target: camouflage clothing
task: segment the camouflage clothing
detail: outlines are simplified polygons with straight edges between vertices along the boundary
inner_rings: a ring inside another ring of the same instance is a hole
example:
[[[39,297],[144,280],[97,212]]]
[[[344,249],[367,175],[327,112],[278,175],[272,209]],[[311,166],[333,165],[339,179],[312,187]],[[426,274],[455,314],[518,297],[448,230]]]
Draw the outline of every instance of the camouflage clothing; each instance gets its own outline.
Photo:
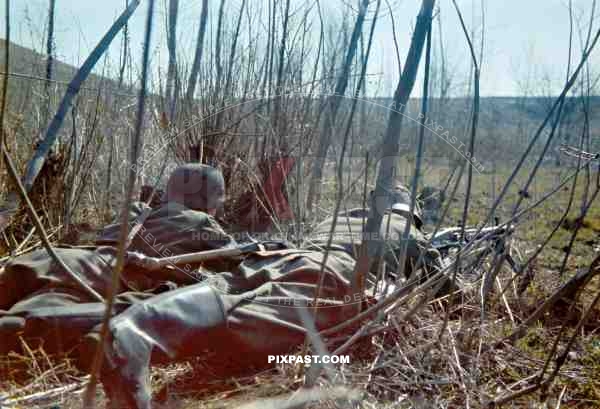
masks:
[[[133,306],[111,320],[109,340],[105,346],[105,364],[101,372],[101,379],[111,403],[117,407],[149,408],[151,399],[148,376],[151,364],[164,363],[196,356],[205,357],[215,356],[218,360],[211,368],[211,379],[229,377],[254,371],[258,367],[268,366],[267,356],[289,353],[299,346],[306,337],[306,325],[301,316],[303,309],[310,318],[316,306],[315,327],[319,330],[329,328],[345,320],[356,313],[356,306],[364,301],[363,294],[352,294],[352,277],[356,263],[352,255],[361,240],[363,210],[352,210],[341,216],[325,267],[321,291],[316,295],[324,252],[316,249],[325,245],[331,222],[326,220],[317,228],[312,241],[308,242],[312,250],[289,250],[257,253],[249,256],[232,272],[218,274],[213,280],[162,294]],[[386,245],[385,260],[394,264],[407,221],[405,215],[391,212],[384,217],[383,233],[390,223],[388,238],[393,242]],[[425,239],[419,230],[411,225],[408,258],[413,264],[418,257]],[[80,353],[81,358],[89,357],[91,351],[96,349],[99,336],[95,332],[88,335]]]
[[[43,308],[44,316],[51,316],[52,311],[47,308],[57,308],[60,313],[75,303],[88,303],[94,301],[66,272],[59,267],[44,248],[15,258],[8,263],[0,274],[0,338],[6,338],[6,331],[2,331],[2,317],[22,317],[25,333],[38,334],[39,324],[35,331],[27,328],[26,318],[41,315],[37,309]],[[131,244],[130,250],[156,257],[164,257],[219,248],[235,244],[232,238],[226,234],[212,217],[203,212],[189,209],[177,203],[169,202],[151,212]],[[105,296],[108,292],[112,271],[116,262],[116,251],[113,247],[102,245],[95,247],[57,247],[55,251],[67,265],[73,271],[98,293]],[[121,298],[126,302],[147,298],[148,294],[154,294],[180,286],[198,283],[198,278],[191,274],[196,266],[187,265],[175,270],[166,269],[150,273],[139,267],[128,265],[121,275],[121,292],[126,294]],[[111,225],[104,230],[98,240],[98,244],[116,244],[119,226]],[[130,220],[134,220],[144,207],[139,203],[132,206]],[[16,339],[15,334],[9,334],[9,338]],[[94,324],[93,319],[86,331]],[[3,339],[5,346],[9,342]]]
[[[235,245],[235,241],[227,234],[213,217],[202,211],[194,210],[176,202],[166,202],[159,208],[152,210],[130,245],[129,250],[140,252],[149,256],[158,257],[167,257],[175,255],[220,248]],[[117,245],[120,226],[119,222],[106,227],[101,233],[96,241],[99,245]],[[131,226],[146,207],[144,203],[138,202],[131,206],[129,217]]]
[[[106,360],[100,377],[114,407],[149,407],[151,398],[147,377],[150,364],[163,363],[197,356],[213,358],[210,378],[247,374],[259,367],[268,366],[268,355],[291,353],[305,338],[306,332],[299,311],[302,307],[311,317],[316,305],[315,327],[325,329],[344,320],[356,311],[355,306],[363,300],[351,294],[350,278],[354,268],[354,260],[342,252],[332,252],[325,267],[322,288],[315,303],[315,295],[323,256],[321,252],[301,250],[285,250],[281,251],[256,253],[246,258],[234,272],[218,274],[215,281],[198,284],[162,294],[133,306],[111,320],[109,341],[105,347]],[[96,348],[97,334],[89,334],[79,354],[85,359]]]
[[[376,273],[379,260],[378,255],[383,254],[383,260],[386,264],[387,270],[393,273],[398,272],[398,261],[402,245],[402,241],[407,221],[406,215],[400,212],[388,211],[384,215],[379,233],[370,239],[374,240],[378,243],[374,248],[376,253],[372,254],[371,272]],[[356,259],[360,246],[364,240],[363,225],[369,217],[369,210],[357,208],[343,212],[338,215],[330,249],[345,251]],[[406,256],[405,275],[409,275],[424,250],[427,241],[423,233],[416,226],[411,225],[409,231]],[[326,249],[333,221],[332,217],[328,218],[316,227],[305,242],[303,248],[317,248]]]

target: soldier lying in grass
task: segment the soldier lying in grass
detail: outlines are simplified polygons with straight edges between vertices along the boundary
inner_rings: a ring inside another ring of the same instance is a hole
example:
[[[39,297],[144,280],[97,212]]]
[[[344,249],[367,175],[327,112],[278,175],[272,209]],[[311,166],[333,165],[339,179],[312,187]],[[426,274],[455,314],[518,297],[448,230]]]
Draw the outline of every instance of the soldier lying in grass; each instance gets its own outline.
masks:
[[[8,263],[0,274],[0,352],[17,348],[18,335],[27,339],[40,339],[48,352],[67,350],[101,319],[103,308],[69,276],[43,248],[15,258]],[[137,203],[131,208],[130,220],[139,220],[140,215],[146,210],[146,217],[128,249],[151,256],[163,257],[235,245],[233,238],[225,233],[213,217],[224,199],[224,182],[221,173],[212,167],[196,164],[187,164],[176,169],[170,176],[167,188],[167,195],[159,208],[152,210],[145,208],[143,203]],[[104,295],[108,292],[111,274],[115,264],[119,224],[105,227],[98,240],[98,246],[78,247],[59,247],[55,249],[59,257],[87,284],[99,294]],[[133,302],[179,286],[197,283],[199,279],[189,274],[196,266],[188,265],[177,270],[178,274],[162,270],[151,273],[130,263],[122,274],[121,289],[117,302],[117,310],[123,310]]]
[[[303,342],[306,332],[303,320],[299,314],[300,309],[308,309],[318,330],[328,328],[345,320],[356,313],[356,304],[363,302],[363,294],[353,294],[351,283],[355,265],[354,250],[341,240],[337,240],[329,249],[327,263],[323,265],[324,254],[323,250],[286,250],[255,253],[245,258],[234,271],[219,274],[213,283],[206,282],[167,292],[137,304],[111,319],[109,327],[109,336],[103,346],[104,360],[100,377],[111,405],[115,407],[149,408],[151,404],[151,392],[149,384],[149,369],[152,364],[171,362],[199,356],[209,359],[211,380],[252,373],[258,368],[268,366],[268,355],[280,355],[291,352]],[[405,189],[398,188],[393,198],[399,201],[385,206],[386,218],[394,232],[403,232],[405,224],[418,219],[407,214],[410,197]],[[86,336],[80,350],[80,365],[88,368],[100,341],[98,328]],[[424,249],[416,245],[423,239],[416,222],[411,228],[413,236],[409,242],[408,263],[413,266]],[[396,243],[385,248],[396,254],[398,247]],[[351,214],[347,217],[355,220],[355,227],[362,218]],[[394,260],[391,254],[384,254],[385,259]],[[311,249],[319,244],[312,242]],[[346,225],[340,220],[340,228]]]
[[[410,224],[406,246],[406,262],[403,270],[406,278],[419,267],[413,265],[423,253],[425,263],[430,264],[439,256],[437,252],[426,249],[427,239],[421,229],[423,225],[419,208],[417,204],[411,216],[410,211],[411,195],[407,188],[398,183],[386,197],[374,197],[374,192],[370,192],[370,209],[357,208],[348,210],[338,214],[330,246],[330,250],[343,251],[351,255],[354,259],[358,259],[359,249],[365,238],[374,241],[376,245],[372,247],[370,272],[376,275],[382,261],[389,274],[395,275],[400,269],[398,264],[403,241],[403,237],[407,223]],[[318,224],[305,242],[302,247],[323,250],[327,248],[333,220],[333,216]],[[370,211],[378,211],[384,214],[379,232],[372,237],[365,237],[363,226],[368,218]]]

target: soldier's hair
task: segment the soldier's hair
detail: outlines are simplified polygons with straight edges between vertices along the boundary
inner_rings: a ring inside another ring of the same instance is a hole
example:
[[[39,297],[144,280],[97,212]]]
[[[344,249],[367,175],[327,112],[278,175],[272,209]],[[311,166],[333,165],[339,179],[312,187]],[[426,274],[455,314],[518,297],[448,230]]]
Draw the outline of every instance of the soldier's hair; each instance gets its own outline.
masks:
[[[176,168],[170,175],[167,185],[167,190],[171,189],[192,188],[189,183],[194,179],[204,181],[211,184],[222,184],[223,178],[221,172],[217,169],[207,165],[194,163],[187,163]]]
[[[207,165],[195,163],[187,163],[176,168],[170,175],[167,185],[167,200],[183,201],[187,201],[193,196],[196,200],[193,201],[197,204],[206,205],[209,209],[212,205],[212,201],[210,196],[214,194],[215,189],[224,190],[224,181],[221,172],[217,169]]]

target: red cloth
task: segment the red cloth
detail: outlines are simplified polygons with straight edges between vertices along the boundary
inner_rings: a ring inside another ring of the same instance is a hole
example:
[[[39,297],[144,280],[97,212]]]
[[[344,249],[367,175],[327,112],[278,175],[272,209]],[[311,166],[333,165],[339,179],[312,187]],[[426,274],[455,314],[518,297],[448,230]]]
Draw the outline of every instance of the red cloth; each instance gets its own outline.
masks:
[[[275,162],[263,186],[264,191],[271,207],[277,216],[279,220],[293,220],[294,216],[293,212],[282,190],[283,185],[287,176],[291,170],[295,162],[295,158],[291,157],[282,157]]]

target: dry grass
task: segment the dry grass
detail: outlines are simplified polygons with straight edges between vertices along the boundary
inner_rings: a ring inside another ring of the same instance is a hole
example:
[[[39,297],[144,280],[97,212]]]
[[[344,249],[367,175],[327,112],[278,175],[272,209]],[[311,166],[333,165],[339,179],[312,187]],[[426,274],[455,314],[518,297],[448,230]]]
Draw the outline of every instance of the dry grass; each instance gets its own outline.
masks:
[[[496,397],[511,393],[533,383],[535,374],[542,368],[552,342],[564,320],[567,304],[558,304],[517,342],[486,351],[484,346],[493,344],[516,328],[509,318],[506,305],[493,295],[486,306],[487,318],[482,323],[477,285],[450,301],[446,298],[431,300],[417,313],[406,318],[406,312],[412,307],[410,302],[393,312],[377,335],[363,338],[350,348],[351,364],[335,368],[334,376],[321,376],[317,385],[323,389],[344,385],[360,392],[360,402],[353,401],[351,407],[380,408],[438,407],[442,408],[485,407]],[[302,388],[303,382],[298,366],[279,366],[251,377],[199,384],[196,379],[208,369],[199,361],[154,369],[152,383],[158,400],[168,407],[187,408],[233,408],[258,399],[285,395]],[[20,407],[42,406],[51,402],[65,408],[77,406],[85,377],[70,366],[68,361],[58,357],[53,360],[37,349],[26,356],[10,355],[4,359],[3,368],[12,370],[10,380],[3,382],[0,388]],[[599,310],[583,331],[569,355],[569,359],[545,395],[539,392],[511,401],[511,407],[532,407],[533,402],[542,407],[597,407],[600,403],[600,335],[596,335],[600,314]],[[517,297],[511,289],[507,293],[508,306],[518,323],[533,311],[541,294],[554,290],[559,281],[549,273],[538,272],[536,283],[545,283],[545,287],[533,284],[523,297]],[[338,399],[308,406],[318,408],[349,407],[349,400]],[[568,324],[572,327],[578,321],[584,306],[582,301]],[[500,276],[500,283],[505,284],[512,278],[506,270]],[[441,339],[440,334],[446,312],[450,319]],[[567,336],[563,336],[560,347],[564,346]]]
[[[568,325],[558,344],[559,354],[599,287],[599,279],[592,279],[569,314],[570,300],[559,301],[517,341],[485,349],[508,335],[571,276],[575,266],[584,267],[594,254],[593,247],[586,243],[585,234],[576,243],[573,259],[567,266],[567,275],[561,278],[554,267],[561,256],[560,250],[551,246],[532,267],[534,279],[523,295],[517,295],[517,282],[507,268],[502,270],[497,284],[485,304],[486,316],[482,321],[480,283],[475,283],[459,295],[429,300],[420,309],[411,309],[419,299],[416,295],[408,298],[382,322],[373,327],[375,335],[362,338],[348,349],[352,363],[335,368],[334,377],[322,375],[318,382],[320,389],[345,386],[360,394],[360,402],[338,398],[308,405],[317,408],[346,407],[387,408],[438,407],[443,408],[488,407],[493,400],[535,384],[537,372],[542,368],[562,324]],[[284,396],[302,389],[303,382],[300,367],[280,366],[251,377],[215,382],[198,382],[210,370],[199,361],[154,369],[152,377],[156,398],[168,407],[189,408],[235,408],[245,403],[276,396]],[[62,407],[77,407],[85,376],[78,372],[62,357],[48,357],[39,349],[24,356],[9,355],[2,360],[3,378],[0,390],[19,407],[43,406],[51,402]],[[539,390],[510,401],[510,407],[597,407],[600,403],[600,320],[600,310],[597,306],[581,330],[565,364],[546,391]],[[513,245],[513,255],[522,261],[536,244],[527,228],[530,219],[519,226]],[[564,205],[566,191],[539,211],[537,239],[550,230],[551,220],[545,223],[551,207]],[[327,341],[331,352],[360,327],[356,327]],[[593,208],[583,228],[594,230],[598,209]],[[483,184],[479,184],[476,200],[485,201]],[[471,218],[480,217],[484,209],[475,206]],[[503,298],[498,293],[499,285],[507,289]],[[440,336],[446,315],[449,322]],[[554,177],[546,175],[547,180],[554,181]],[[553,357],[548,373],[553,369]],[[560,229],[569,232],[569,226]]]

